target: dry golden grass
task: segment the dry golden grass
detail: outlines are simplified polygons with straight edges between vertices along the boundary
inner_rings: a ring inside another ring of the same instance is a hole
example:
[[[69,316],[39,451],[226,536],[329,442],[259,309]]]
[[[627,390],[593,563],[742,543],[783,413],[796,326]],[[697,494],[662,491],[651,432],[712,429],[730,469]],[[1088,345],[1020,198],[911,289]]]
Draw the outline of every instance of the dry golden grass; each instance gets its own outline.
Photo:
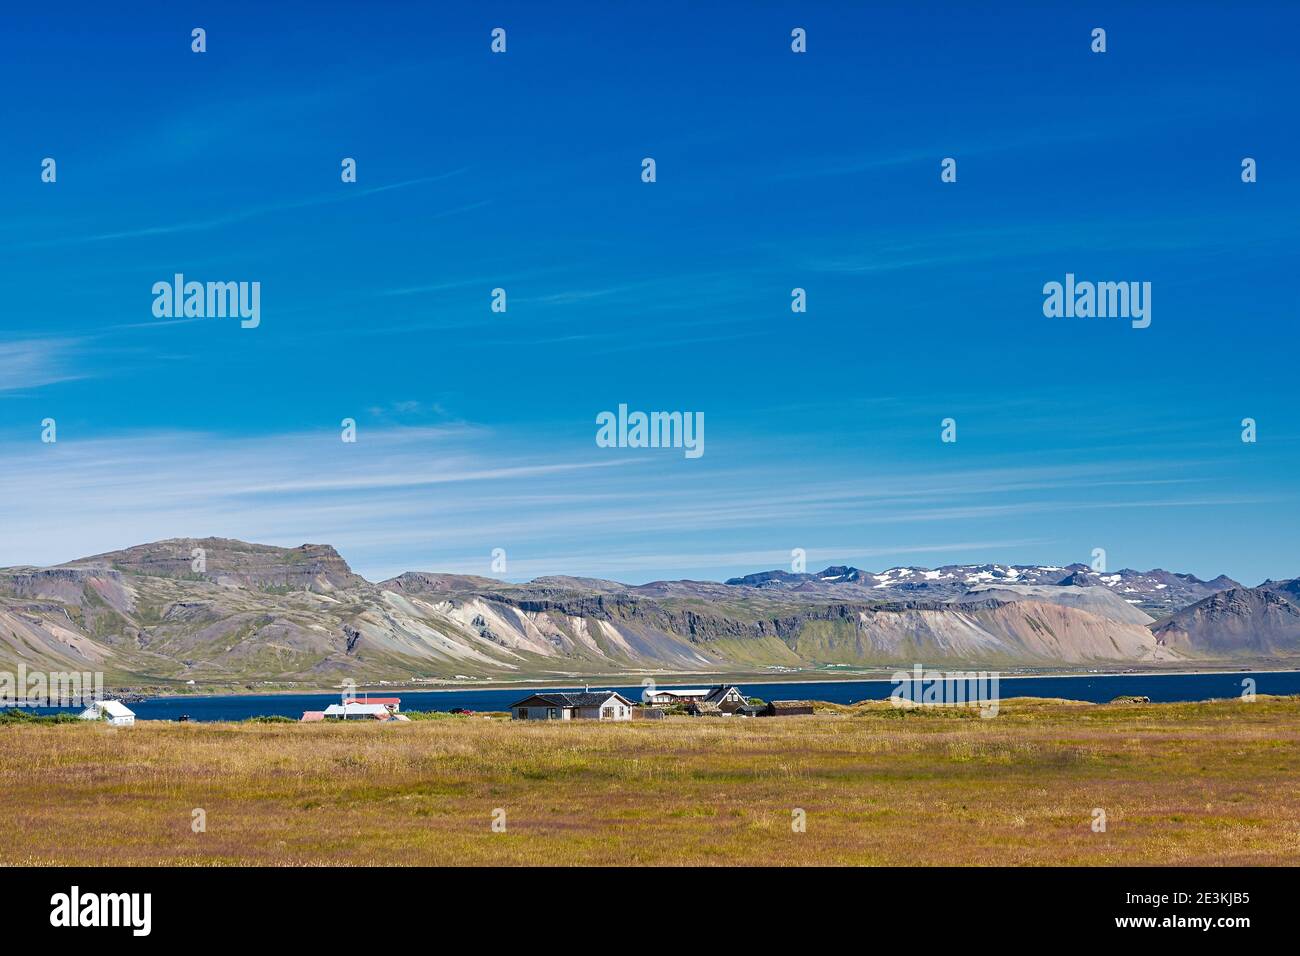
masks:
[[[949,710],[907,714],[884,706],[829,708],[820,716],[776,719],[688,719],[628,724],[524,724],[495,720],[439,720],[400,725],[186,724],[0,726],[0,864],[717,864],[1300,864],[1300,698],[1261,698],[1257,701],[1135,706],[1010,701],[992,721]],[[191,832],[192,809],[206,810],[207,832]],[[1092,832],[1093,808],[1106,810],[1106,832]],[[793,809],[806,811],[806,832],[792,832]],[[495,808],[505,809],[506,832],[490,829]]]

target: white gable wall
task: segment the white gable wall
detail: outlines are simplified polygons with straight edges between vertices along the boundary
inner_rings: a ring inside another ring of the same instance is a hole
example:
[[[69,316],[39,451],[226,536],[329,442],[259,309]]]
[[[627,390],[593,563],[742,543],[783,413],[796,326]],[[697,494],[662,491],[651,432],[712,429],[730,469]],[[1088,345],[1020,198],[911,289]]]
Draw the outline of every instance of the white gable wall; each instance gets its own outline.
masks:
[[[577,716],[582,719],[631,720],[631,708],[615,695],[611,695],[604,703],[597,707],[584,707],[578,708]],[[612,712],[607,716],[602,713],[607,709]]]

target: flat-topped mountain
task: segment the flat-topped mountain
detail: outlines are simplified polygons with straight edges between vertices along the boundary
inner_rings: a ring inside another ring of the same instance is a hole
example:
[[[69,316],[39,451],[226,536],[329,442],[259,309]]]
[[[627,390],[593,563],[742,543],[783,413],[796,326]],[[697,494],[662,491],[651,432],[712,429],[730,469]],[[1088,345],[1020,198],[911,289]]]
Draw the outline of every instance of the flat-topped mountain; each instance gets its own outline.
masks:
[[[72,561],[67,567],[83,568],[106,567],[129,574],[173,578],[193,578],[250,587],[328,590],[365,585],[365,580],[354,573],[331,545],[304,544],[296,548],[284,548],[221,538],[180,538],[164,540]]]
[[[1300,613],[1296,582],[1268,582],[1256,589],[1161,571],[1094,574],[1084,566],[969,565],[868,572],[842,565],[811,574],[769,571],[721,582],[659,581],[637,586],[596,578],[549,576],[520,584],[474,575],[411,571],[375,584],[360,577],[328,544],[283,548],[222,538],[182,538],[141,545],[48,567],[0,569],[0,669],[102,670],[118,685],[219,684],[292,681],[326,685],[345,677],[366,680],[574,678],[640,673],[753,672],[839,666],[1109,666],[1300,653],[1289,628]]]

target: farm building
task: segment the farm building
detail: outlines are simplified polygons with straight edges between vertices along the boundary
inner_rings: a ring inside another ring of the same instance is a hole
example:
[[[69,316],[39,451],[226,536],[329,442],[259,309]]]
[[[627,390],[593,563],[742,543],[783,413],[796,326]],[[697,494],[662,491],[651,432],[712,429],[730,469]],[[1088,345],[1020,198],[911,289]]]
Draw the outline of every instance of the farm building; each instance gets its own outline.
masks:
[[[718,705],[724,712],[730,713],[747,703],[747,699],[739,688],[733,685],[724,685],[720,684],[708,689],[666,689],[658,688],[652,693],[645,696],[645,703],[653,705],[689,705],[694,702],[706,702]]]
[[[684,705],[696,700],[702,700],[711,692],[707,689],[674,689],[656,688],[655,692],[643,694],[644,703],[652,705]]]
[[[98,720],[102,719],[115,726],[124,726],[133,725],[135,721],[135,714],[118,701],[112,700],[104,700],[93,703],[79,715],[81,720]]]
[[[724,716],[726,715],[717,703],[705,700],[693,701],[687,705],[687,712],[692,716]]]
[[[391,713],[385,705],[376,703],[361,703],[354,701],[348,701],[344,703],[329,705],[323,712],[324,718],[349,719],[387,719]]]
[[[610,720],[631,720],[633,703],[619,693],[611,691],[585,692],[547,692],[532,695],[510,706],[513,720],[562,720],[585,719]]]
[[[784,701],[769,701],[761,716],[785,716],[810,715],[814,714],[813,702],[805,700],[788,700]]]

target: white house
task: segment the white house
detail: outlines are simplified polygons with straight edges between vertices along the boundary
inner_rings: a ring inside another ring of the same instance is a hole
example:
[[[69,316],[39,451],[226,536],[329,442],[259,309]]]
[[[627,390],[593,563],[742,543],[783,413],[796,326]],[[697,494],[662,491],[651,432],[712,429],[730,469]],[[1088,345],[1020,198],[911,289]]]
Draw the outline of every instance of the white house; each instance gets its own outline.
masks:
[[[631,720],[633,703],[619,693],[611,691],[549,692],[534,694],[510,706],[513,720],[561,720],[584,719],[609,720]]]
[[[363,703],[356,701],[350,700],[340,704],[331,704],[323,712],[324,718],[357,719],[387,719],[391,713],[387,705],[379,703]]]
[[[93,702],[89,707],[79,715],[81,720],[98,720],[103,719],[114,726],[121,726],[134,725],[136,715],[119,701],[111,700]]]
[[[710,689],[679,689],[657,688],[652,692],[648,692],[643,695],[646,703],[654,705],[663,705],[684,704],[694,701],[705,699],[710,693]]]

